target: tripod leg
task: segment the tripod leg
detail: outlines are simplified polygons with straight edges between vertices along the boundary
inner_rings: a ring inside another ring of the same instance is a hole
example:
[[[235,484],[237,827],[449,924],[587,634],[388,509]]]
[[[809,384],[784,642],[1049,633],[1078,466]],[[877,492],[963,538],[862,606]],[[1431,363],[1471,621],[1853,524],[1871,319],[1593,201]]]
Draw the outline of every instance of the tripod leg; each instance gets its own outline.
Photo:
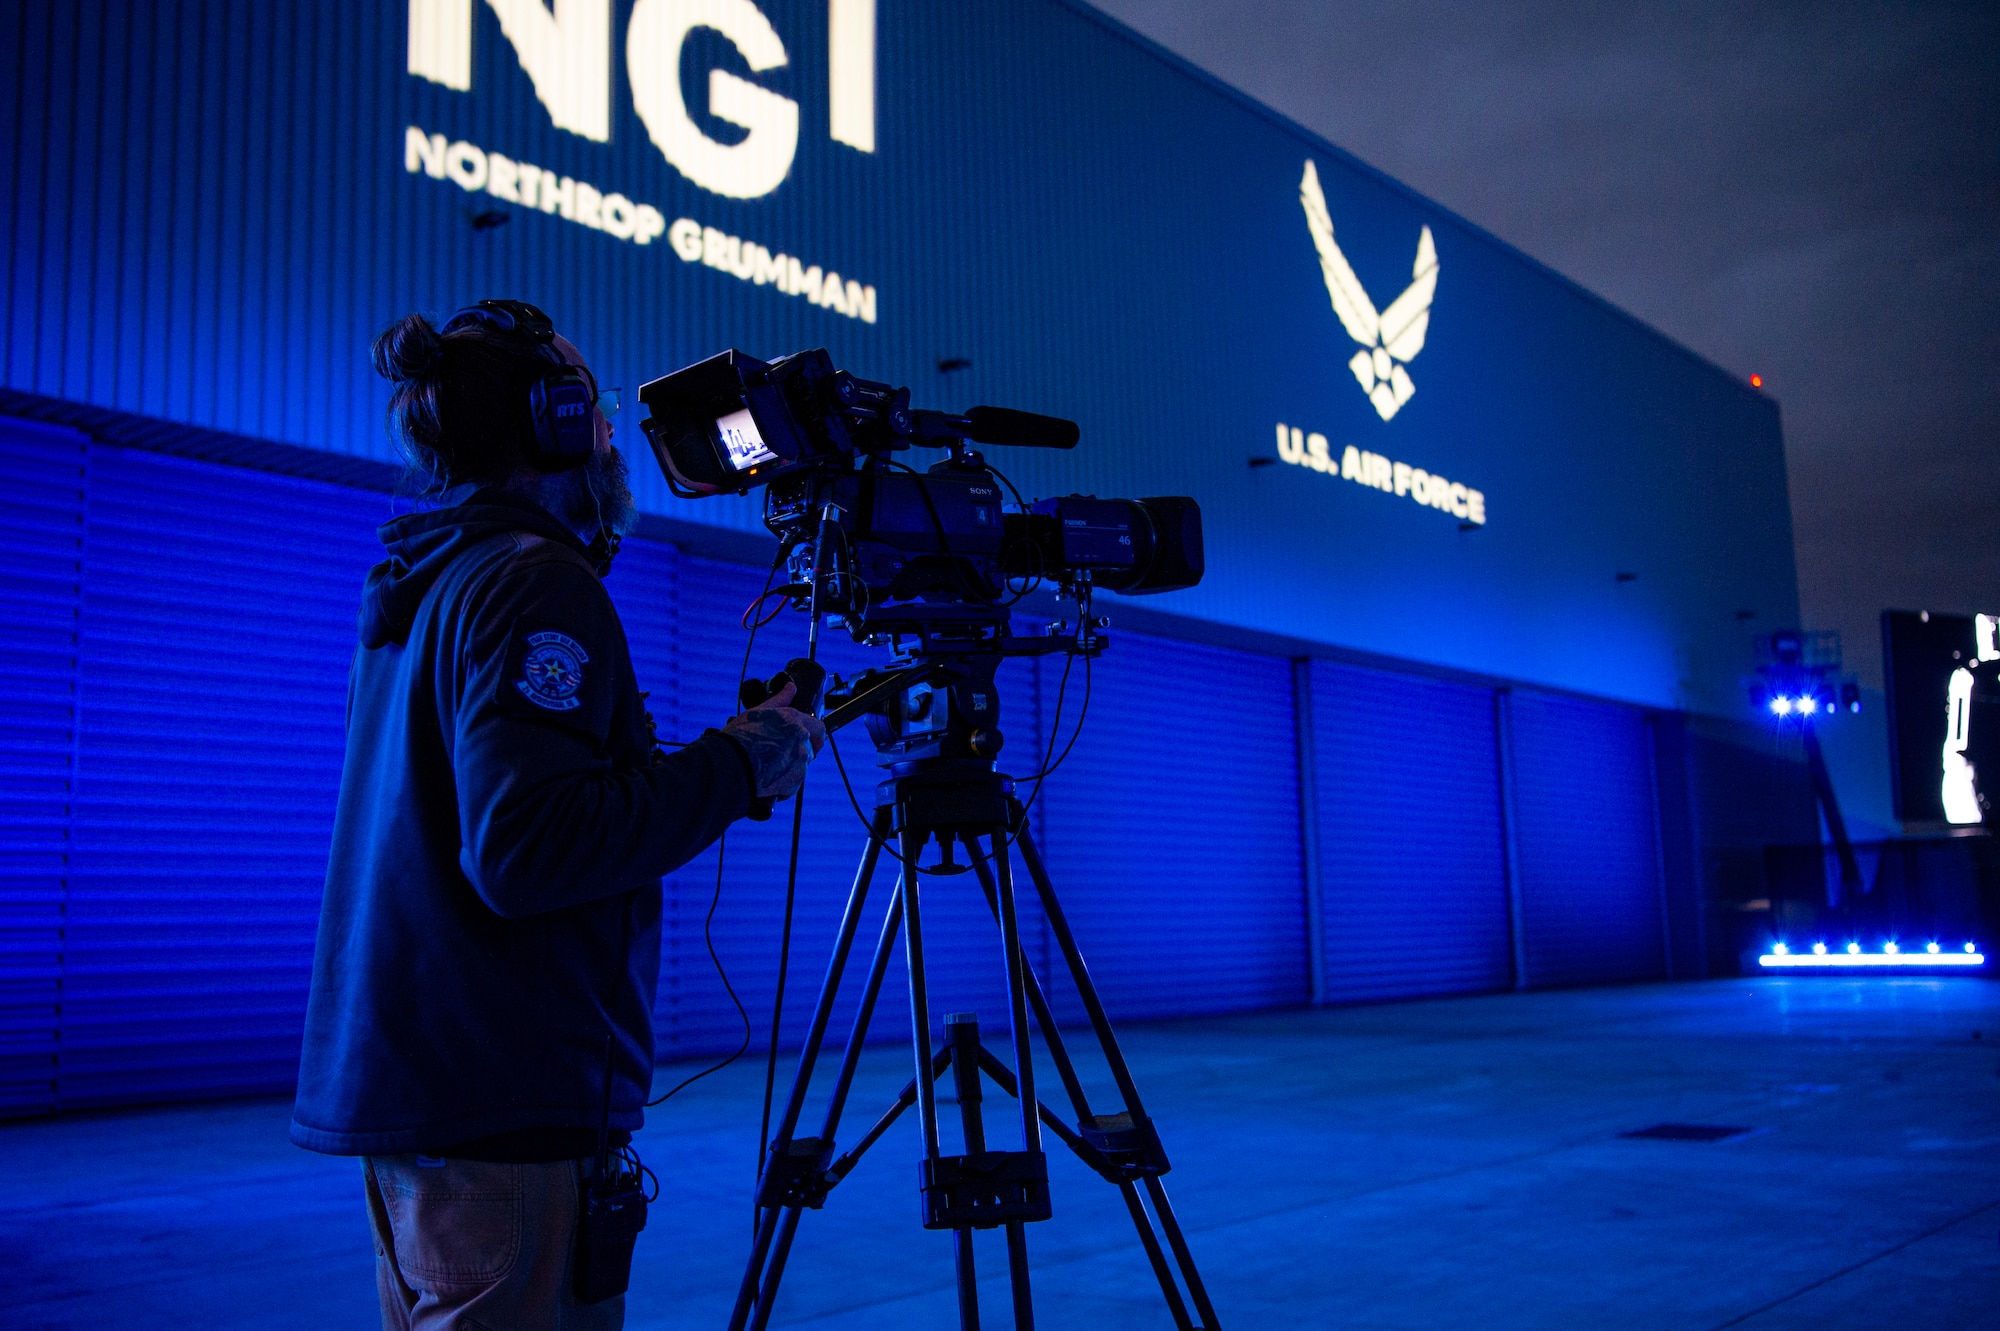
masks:
[[[1024,1150],[1038,1153],[1042,1148],[1038,1101],[1035,1096],[1031,1042],[1026,999],[1026,960],[1021,947],[1010,860],[1007,854],[1007,828],[1003,825],[995,828],[990,836],[993,858],[998,869],[997,902],[1010,1006],[1009,1014],[1015,1054],[1017,1090]],[[1024,1223],[1018,1220],[1006,1225],[1012,1303],[1017,1331],[1032,1331],[1034,1320]],[[976,1063],[970,1080],[977,1084],[978,1074]]]
[[[1141,1099],[1069,926],[1018,801],[1011,804],[1016,839],[1051,928],[1064,957],[1129,1115],[1135,1123],[1145,1117]],[[1216,1331],[1218,1324],[1192,1256],[1158,1177],[1148,1176],[1144,1181],[1152,1207],[1207,1331]],[[1127,1193],[1129,1209],[1151,1256],[1159,1245],[1151,1224],[1130,1183],[1120,1189]],[[1155,1262],[1156,1272],[1171,1307],[1180,1307],[1180,1297],[1163,1263]]]
[[[778,1289],[802,1213],[801,1207],[790,1207],[783,1210],[776,1237],[770,1248],[770,1255],[758,1293],[755,1307],[747,1331],[766,1331],[773,1310]]]
[[[882,928],[867,980],[822,1127],[821,1137],[831,1141],[835,1136],[856,1071],[901,924],[902,901],[900,895],[892,898]]]
[[[1177,1331],[1193,1331],[1193,1325],[1152,1223],[1143,1206],[1134,1183],[1126,1182],[1119,1185],[1119,1189],[1172,1315]]]
[[[947,1034],[955,1090],[959,1105],[965,1153],[976,1156],[988,1149],[983,1125],[981,1073],[984,1065],[995,1060],[981,1047],[978,1023],[970,1019],[947,1019]],[[1009,1261],[1014,1322],[1017,1331],[1032,1331],[1033,1317],[1023,1224],[1016,1220],[1007,1224]],[[973,1229],[968,1225],[954,1230],[954,1248],[958,1266],[962,1318],[968,1290],[977,1288],[973,1257]]]
[[[932,1080],[933,1057],[923,954],[918,872],[916,867],[925,837],[906,826],[900,836],[903,862],[901,897],[905,919],[905,947],[915,1063],[915,1087],[925,1159],[934,1167],[941,1155],[936,1108],[935,1086]],[[961,1331],[979,1331],[979,1317],[970,1230],[955,1233],[956,1279]]]
[[[760,1281],[766,1266],[766,1261],[783,1218],[788,1212],[775,1208],[761,1208],[758,1213],[758,1226],[751,1253],[740,1281],[736,1301],[733,1307],[729,1324],[730,1331],[744,1331],[757,1308]]]
[[[1212,1331],[1218,1325],[1216,1316],[1196,1267],[1190,1250],[1167,1197],[1162,1181],[1157,1177],[1148,1177],[1145,1184],[1153,1209],[1167,1238],[1196,1309],[1203,1319],[1203,1325]]]
[[[1032,1295],[1024,1226],[1021,1221],[1011,1221],[1006,1226],[1011,1289],[1016,1331],[1033,1331]]]
[[[1021,949],[1010,859],[1007,852],[1006,828],[996,828],[990,837],[998,881],[997,896],[1010,1006],[1010,1014],[1018,1082],[1018,1096],[1024,1151],[1040,1151],[1041,1141],[1034,1082],[1025,986],[1025,960]]]
[[[1033,969],[1024,959],[1022,968],[1027,999],[1050,1051],[1052,1059],[1080,1120],[1090,1117],[1089,1105],[1079,1077],[1061,1036],[1043,989]],[[972,866],[997,923],[999,919],[998,890],[992,869],[976,839],[968,833],[964,839]]]
[[[959,1310],[959,1319],[962,1331],[976,1331],[980,1324],[978,1306],[972,1230],[968,1227],[962,1227],[953,1231],[955,1273]]]
[[[889,809],[878,809],[873,833],[860,863],[840,925],[836,944],[822,987],[786,1108],[776,1135],[777,1141],[789,1141],[796,1129],[808,1090],[811,1076],[829,1022],[869,888],[888,829]]]
[[[863,853],[843,916],[837,939],[776,1140],[789,1143],[802,1111],[816,1059],[835,1000],[888,827],[889,810],[878,810],[873,834]],[[742,1331],[757,1299],[761,1280],[782,1213],[773,1207],[761,1211],[751,1254],[742,1277],[730,1323],[731,1331]],[[769,1153],[760,1160],[760,1178]]]
[[[892,897],[885,918],[821,1132],[821,1140],[833,1141],[851,1087],[900,926],[901,897]],[[767,1325],[802,1212],[798,1205],[786,1208],[774,1243],[761,1227],[756,1261],[762,1265],[762,1278],[749,1331],[761,1331]],[[852,1155],[856,1157],[869,1144],[865,1141]]]
[[[917,861],[923,842],[918,834],[906,830],[901,837],[903,868],[899,886],[906,926],[905,945],[907,980],[911,1010],[916,1089],[925,1159],[936,1161],[940,1153],[934,1086],[929,1073],[933,1060],[922,944]]]
[[[792,941],[805,792],[802,787],[794,796],[788,870],[769,1041],[767,1048],[762,1120],[760,1124],[760,1152],[769,1146],[770,1112],[773,1098]],[[760,1178],[764,1167],[764,1156],[760,1153],[756,1168]]]
[[[1080,953],[1037,848],[1034,843],[1018,800],[1012,804],[1017,829],[1016,839],[1053,933],[1062,951],[1117,1086],[1128,1110],[1136,1117],[1143,1115],[1143,1107],[1135,1084],[1113,1033],[1107,1016]]]

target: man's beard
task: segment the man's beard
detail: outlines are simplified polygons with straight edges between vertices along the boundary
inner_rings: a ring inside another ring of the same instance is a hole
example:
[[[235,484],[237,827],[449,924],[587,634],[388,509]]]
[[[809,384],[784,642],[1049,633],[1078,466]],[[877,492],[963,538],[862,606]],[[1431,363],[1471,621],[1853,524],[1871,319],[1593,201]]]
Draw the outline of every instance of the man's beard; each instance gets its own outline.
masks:
[[[554,502],[548,505],[565,525],[582,534],[627,535],[636,524],[638,513],[629,485],[629,471],[624,457],[614,444],[603,451],[595,451],[584,467],[550,478],[544,490]]]

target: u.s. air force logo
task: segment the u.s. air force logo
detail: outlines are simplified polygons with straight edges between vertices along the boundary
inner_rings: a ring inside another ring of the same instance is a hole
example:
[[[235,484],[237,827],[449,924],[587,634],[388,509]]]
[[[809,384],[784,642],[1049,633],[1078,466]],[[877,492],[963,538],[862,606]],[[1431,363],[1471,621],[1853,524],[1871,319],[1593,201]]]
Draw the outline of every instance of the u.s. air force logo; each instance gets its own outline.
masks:
[[[1336,242],[1333,223],[1314,162],[1307,159],[1300,185],[1300,197],[1334,311],[1349,335],[1360,347],[1346,364],[1383,421],[1391,420],[1416,392],[1406,366],[1423,350],[1439,271],[1434,239],[1427,225],[1421,229],[1410,284],[1380,313]]]
[[[526,636],[527,651],[523,662],[522,673],[514,685],[529,702],[551,711],[570,711],[580,706],[579,692],[588,655],[575,640],[560,632],[542,631]]]

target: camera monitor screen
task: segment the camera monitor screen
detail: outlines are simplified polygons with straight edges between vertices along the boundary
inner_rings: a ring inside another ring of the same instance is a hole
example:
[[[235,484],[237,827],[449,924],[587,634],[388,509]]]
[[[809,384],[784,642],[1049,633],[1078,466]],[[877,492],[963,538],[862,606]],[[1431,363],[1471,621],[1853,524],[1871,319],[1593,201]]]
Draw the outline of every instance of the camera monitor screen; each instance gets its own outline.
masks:
[[[766,462],[775,461],[778,456],[766,446],[749,409],[745,408],[718,418],[716,425],[730,464],[736,471],[744,471]]]

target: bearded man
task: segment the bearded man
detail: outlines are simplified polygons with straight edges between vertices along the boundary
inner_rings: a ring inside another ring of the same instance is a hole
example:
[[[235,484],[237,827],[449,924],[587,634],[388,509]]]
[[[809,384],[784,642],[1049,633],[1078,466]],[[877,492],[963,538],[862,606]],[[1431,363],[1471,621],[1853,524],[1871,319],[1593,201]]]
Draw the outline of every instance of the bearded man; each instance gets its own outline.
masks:
[[[789,707],[790,689],[671,753],[657,747],[616,610],[600,580],[636,514],[608,417],[614,396],[601,393],[583,357],[533,305],[490,299],[435,327],[413,314],[376,340],[374,366],[395,384],[390,418],[430,505],[379,529],[388,557],[368,574],[349,686],[346,754],[316,951],[292,1137],[306,1149],[362,1157],[385,1328],[620,1327],[623,1294],[584,1304],[573,1287],[580,1197],[591,1171],[608,1087],[614,1146],[641,1125],[654,1062],[652,1012],[660,956],[661,876],[710,846],[759,797],[794,792],[825,735],[819,720]]]

